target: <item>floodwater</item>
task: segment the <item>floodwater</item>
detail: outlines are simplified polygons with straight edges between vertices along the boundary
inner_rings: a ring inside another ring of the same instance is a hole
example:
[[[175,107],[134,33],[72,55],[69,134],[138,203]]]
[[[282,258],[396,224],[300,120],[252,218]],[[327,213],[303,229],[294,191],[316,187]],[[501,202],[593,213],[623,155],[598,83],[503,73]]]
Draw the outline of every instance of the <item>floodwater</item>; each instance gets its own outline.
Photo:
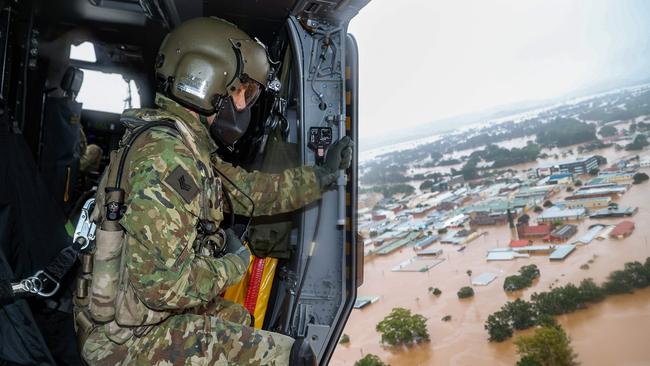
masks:
[[[624,263],[635,260],[643,261],[650,256],[650,227],[644,224],[650,222],[650,181],[633,187],[618,202],[623,206],[640,206],[639,211],[632,219],[637,225],[633,235],[623,240],[607,239],[579,247],[563,262],[550,262],[547,256],[536,256],[503,262],[486,262],[485,257],[487,249],[507,245],[511,236],[506,225],[486,228],[487,234],[468,244],[464,252],[458,252],[456,246],[435,244],[443,249],[444,262],[424,273],[402,273],[389,271],[394,265],[415,255],[410,247],[383,257],[366,258],[364,285],[359,288],[359,295],[377,295],[381,297],[379,301],[360,310],[353,310],[344,332],[350,336],[350,344],[337,346],[331,365],[351,365],[365,354],[373,353],[392,365],[514,365],[518,359],[512,339],[501,343],[489,343],[483,326],[488,315],[498,310],[505,302],[519,296],[528,300],[532,293],[547,290],[551,284],[579,283],[584,278],[592,278],[600,284],[611,271],[622,268]],[[557,318],[569,335],[582,365],[650,365],[650,353],[647,338],[650,327],[650,288],[628,295],[611,296],[601,303]],[[374,326],[395,307],[405,307],[426,317],[431,342],[397,350],[383,347]],[[535,263],[540,268],[541,277],[533,286],[516,295],[508,295],[501,289],[504,277],[516,273],[520,266]],[[460,287],[470,285],[466,270],[471,270],[475,276],[485,272],[495,273],[499,277],[488,286],[473,286],[476,293],[472,299],[459,300],[455,293]],[[625,219],[585,220],[579,223],[578,237],[593,223],[615,224]],[[438,297],[429,294],[427,289],[431,286],[441,288],[442,294]],[[452,320],[447,322],[440,321],[444,315],[452,315]],[[582,270],[579,266],[590,262],[588,270]],[[530,334],[531,330],[514,335]]]

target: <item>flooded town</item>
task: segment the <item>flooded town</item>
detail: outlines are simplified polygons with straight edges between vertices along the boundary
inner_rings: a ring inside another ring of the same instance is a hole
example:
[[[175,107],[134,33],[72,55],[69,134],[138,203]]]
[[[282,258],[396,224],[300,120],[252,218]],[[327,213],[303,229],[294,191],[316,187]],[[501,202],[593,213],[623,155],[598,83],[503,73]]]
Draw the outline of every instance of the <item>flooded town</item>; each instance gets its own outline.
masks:
[[[634,144],[645,139],[650,115],[641,113],[620,119],[596,116],[596,106],[610,106],[609,113],[625,99],[647,108],[649,88],[646,86],[551,109],[522,120],[450,133],[424,145],[415,146],[369,158],[359,169],[379,179],[366,179],[358,210],[358,226],[365,248],[364,281],[358,292],[357,302],[344,331],[344,338],[334,355],[332,365],[349,365],[371,353],[390,365],[514,365],[519,358],[514,342],[520,336],[534,334],[534,329],[516,330],[513,337],[500,342],[491,341],[485,326],[488,316],[515,299],[529,300],[532,294],[590,279],[599,284],[607,280],[610,273],[633,261],[643,262],[649,256],[650,184],[645,180],[650,172],[650,152],[646,143]],[[650,289],[644,288],[629,294],[608,296],[605,300],[557,317],[556,321],[567,332],[579,363],[586,365],[643,365],[650,361],[650,352],[645,341],[650,322]],[[425,317],[430,340],[405,346],[386,345],[376,327],[395,308],[404,308]],[[558,140],[546,145],[541,141],[545,128],[558,128],[554,121],[569,118],[598,132],[596,137],[583,139],[579,145]],[[504,291],[505,277],[517,274],[521,267],[532,264],[539,268],[539,276],[529,287],[515,291]],[[533,157],[522,162],[500,164],[502,156],[485,152],[504,148],[506,155],[513,157],[522,149],[534,150]],[[537,132],[521,137],[511,132],[524,127],[533,123]],[[470,287],[474,296],[461,299],[459,288]],[[478,136],[485,136],[486,143],[468,144]],[[514,138],[500,139],[498,134],[509,134]],[[487,134],[485,128],[500,132]]]

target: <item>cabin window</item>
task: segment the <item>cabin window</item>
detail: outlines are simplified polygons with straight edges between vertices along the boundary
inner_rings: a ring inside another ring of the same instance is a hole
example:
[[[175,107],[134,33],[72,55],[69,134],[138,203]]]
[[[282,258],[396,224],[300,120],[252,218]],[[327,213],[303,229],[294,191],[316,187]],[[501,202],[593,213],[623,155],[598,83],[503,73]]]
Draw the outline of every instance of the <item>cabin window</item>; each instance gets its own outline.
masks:
[[[133,80],[126,81],[121,74],[113,73],[104,73],[96,70],[82,69],[84,73],[84,79],[76,101],[83,103],[83,109],[114,113],[120,113],[127,108],[140,108],[140,99],[137,87]]]
[[[87,41],[82,43],[77,46],[71,44],[70,53],[70,59],[93,63],[97,62],[93,43]]]

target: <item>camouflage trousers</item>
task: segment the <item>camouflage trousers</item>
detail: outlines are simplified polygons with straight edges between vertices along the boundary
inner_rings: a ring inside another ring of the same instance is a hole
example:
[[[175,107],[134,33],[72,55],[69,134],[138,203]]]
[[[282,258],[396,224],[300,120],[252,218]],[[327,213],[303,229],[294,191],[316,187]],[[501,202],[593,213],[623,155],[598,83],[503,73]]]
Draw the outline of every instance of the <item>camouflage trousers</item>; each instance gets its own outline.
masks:
[[[288,365],[290,351],[294,341],[292,338],[276,333],[255,329],[245,324],[250,324],[250,317],[247,311],[240,305],[221,299],[216,303],[197,309],[192,313],[175,315],[156,325],[143,336],[133,337],[120,346],[107,338],[105,326],[99,327],[89,336],[82,349],[82,356],[89,365],[242,365]]]

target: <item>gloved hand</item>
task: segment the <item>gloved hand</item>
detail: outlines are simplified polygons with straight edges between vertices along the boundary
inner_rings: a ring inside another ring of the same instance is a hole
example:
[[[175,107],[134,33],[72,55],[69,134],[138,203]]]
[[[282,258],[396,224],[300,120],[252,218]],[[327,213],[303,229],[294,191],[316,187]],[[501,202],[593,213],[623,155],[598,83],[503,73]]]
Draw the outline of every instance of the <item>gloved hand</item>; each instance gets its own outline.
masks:
[[[344,170],[350,167],[352,158],[353,140],[348,136],[344,136],[343,138],[337,141],[328,148],[326,158],[323,165],[314,167],[316,175],[319,179],[321,190],[327,190],[333,188],[333,187],[338,175],[338,171],[342,169]]]
[[[240,257],[244,263],[245,266],[248,266],[250,259],[250,251],[242,242],[232,229],[228,229],[224,231],[226,235],[225,252],[228,253],[232,253]]]

